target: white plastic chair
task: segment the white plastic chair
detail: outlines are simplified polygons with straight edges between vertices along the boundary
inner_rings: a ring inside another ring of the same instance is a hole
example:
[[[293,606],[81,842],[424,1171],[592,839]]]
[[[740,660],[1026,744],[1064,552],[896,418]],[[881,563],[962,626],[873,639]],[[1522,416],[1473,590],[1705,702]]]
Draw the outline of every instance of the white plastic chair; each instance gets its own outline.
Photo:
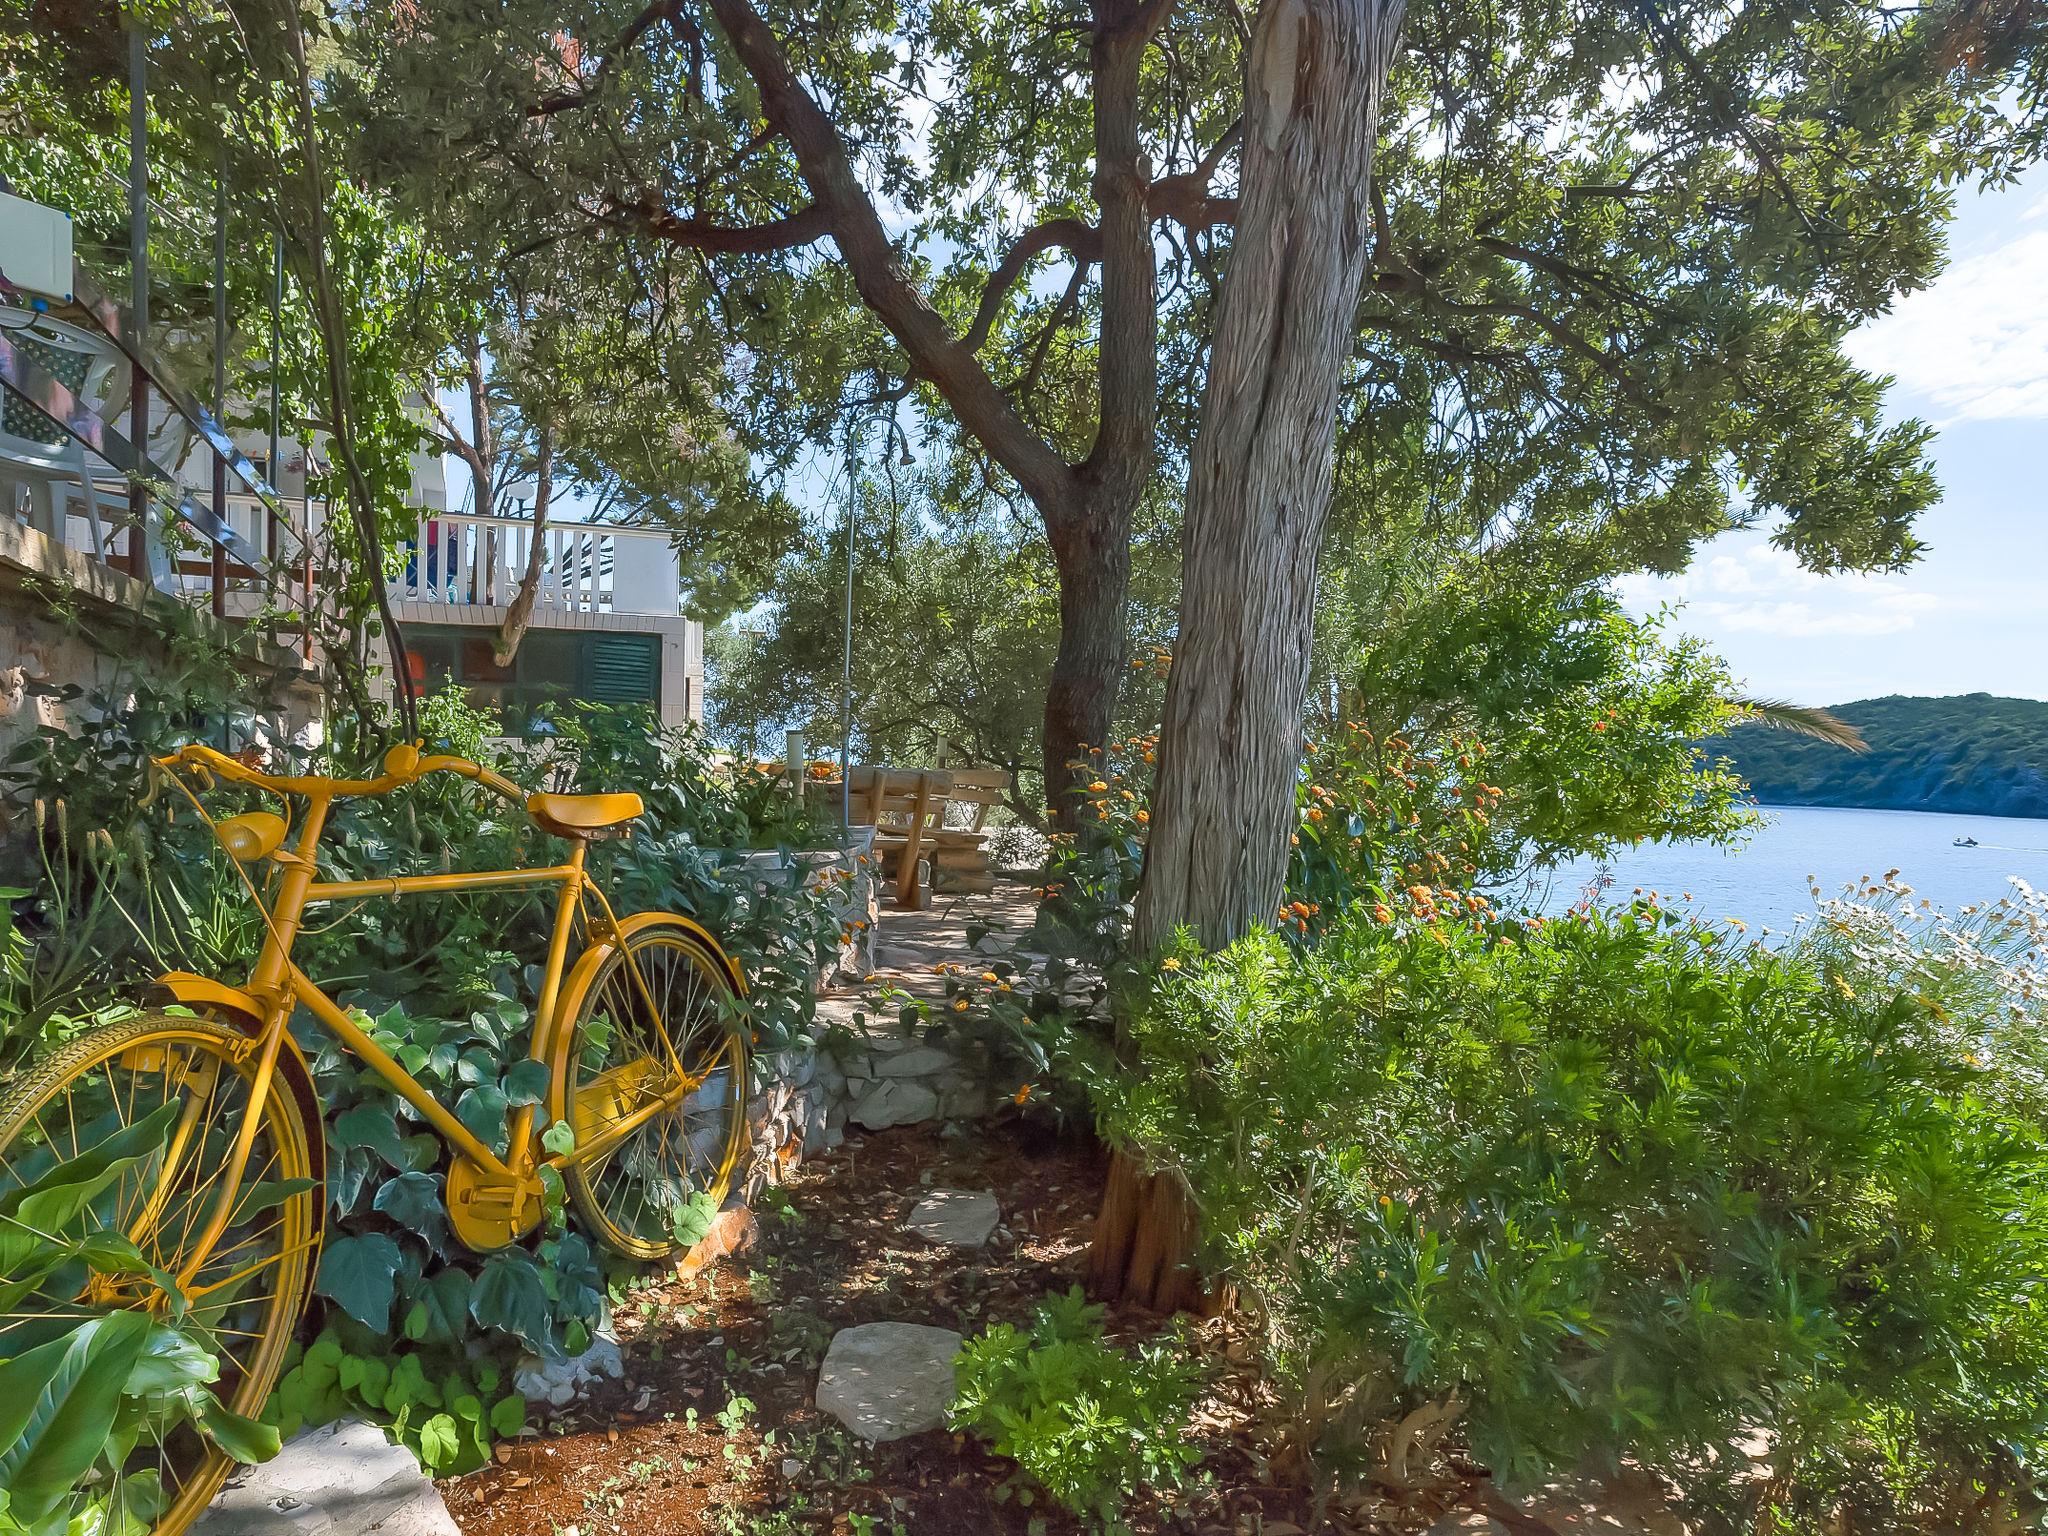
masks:
[[[92,468],[97,458],[88,455],[83,445],[10,390],[0,402],[0,480],[27,488],[30,526],[52,538],[66,543],[70,496],[74,489],[84,504],[95,552],[104,556],[104,536]],[[81,330],[26,310],[0,306],[0,327],[5,327],[10,342],[87,404],[103,396],[120,356],[116,347]]]

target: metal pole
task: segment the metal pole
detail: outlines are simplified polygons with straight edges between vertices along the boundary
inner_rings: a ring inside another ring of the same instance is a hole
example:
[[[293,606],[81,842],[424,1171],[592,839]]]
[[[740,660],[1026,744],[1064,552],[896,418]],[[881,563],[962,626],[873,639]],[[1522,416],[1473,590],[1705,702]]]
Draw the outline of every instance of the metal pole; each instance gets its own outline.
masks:
[[[857,421],[848,425],[846,459],[848,480],[845,517],[845,576],[841,754],[842,806],[842,829],[850,828],[850,767],[851,687],[855,553],[854,543],[857,484],[855,448],[858,425]]]
[[[146,100],[148,42],[140,19],[131,24],[129,57],[130,111],[129,134],[129,190],[131,277],[130,338],[138,354],[147,344],[149,328],[147,111]],[[129,492],[131,528],[127,562],[130,575],[141,576],[146,570],[146,535],[149,513],[148,490],[138,475]],[[131,438],[138,455],[148,451],[148,375],[138,362],[131,367]]]
[[[279,500],[280,475],[278,465],[281,432],[279,371],[281,342],[280,319],[284,282],[284,255],[282,235],[274,235],[273,279],[269,318],[269,427],[265,477]],[[278,524],[274,510],[268,518],[268,553],[274,561],[278,546]]]
[[[226,277],[228,210],[226,152],[223,147],[217,173],[213,284],[214,355],[212,407],[217,430],[224,431],[226,363],[228,332]],[[210,567],[212,611],[217,619],[226,617],[226,548],[217,537],[212,542]],[[226,461],[216,448],[212,459],[212,507],[218,527],[227,525],[226,481]]]

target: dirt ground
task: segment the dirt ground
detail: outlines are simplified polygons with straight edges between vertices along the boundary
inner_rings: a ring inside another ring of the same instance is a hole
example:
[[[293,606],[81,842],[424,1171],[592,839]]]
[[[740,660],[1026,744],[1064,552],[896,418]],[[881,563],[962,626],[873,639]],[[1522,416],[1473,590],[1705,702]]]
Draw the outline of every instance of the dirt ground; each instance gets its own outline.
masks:
[[[756,1207],[756,1242],[688,1281],[666,1275],[628,1293],[615,1313],[627,1376],[567,1419],[510,1447],[500,1463],[442,1485],[449,1509],[468,1536],[824,1533],[840,1536],[1054,1536],[1083,1528],[1024,1490],[1011,1462],[984,1452],[973,1438],[940,1431],[869,1447],[815,1408],[817,1366],[837,1329],[885,1319],[937,1324],[971,1335],[995,1321],[1025,1322],[1039,1297],[1075,1283],[1102,1181],[1100,1150],[1054,1139],[1020,1117],[950,1139],[924,1127],[853,1136],[840,1150],[798,1170],[781,1195]],[[1244,1432],[1250,1412],[1232,1409],[1229,1365],[1218,1355],[1219,1380],[1197,1414],[1207,1487],[1172,1507],[1152,1501],[1132,1512],[1136,1529],[1285,1533],[1308,1519],[1297,1491],[1266,1487]],[[995,1237],[981,1250],[938,1248],[901,1229],[904,1218],[929,1187],[994,1190],[1003,1215]],[[1111,1317],[1112,1332],[1126,1337],[1159,1327],[1156,1317]]]

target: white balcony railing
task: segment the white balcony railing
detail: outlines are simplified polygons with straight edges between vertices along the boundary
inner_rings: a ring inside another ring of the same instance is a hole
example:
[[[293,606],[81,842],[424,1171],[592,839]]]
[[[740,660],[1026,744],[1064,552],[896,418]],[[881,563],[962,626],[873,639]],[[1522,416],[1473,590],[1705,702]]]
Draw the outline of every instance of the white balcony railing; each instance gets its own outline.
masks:
[[[554,523],[542,533],[542,571],[536,608],[674,617],[679,611],[679,572],[671,537],[663,531],[594,524]],[[466,605],[509,605],[528,563],[534,535],[531,523],[517,519],[438,513],[421,517],[403,569],[392,584],[392,597],[404,601]]]

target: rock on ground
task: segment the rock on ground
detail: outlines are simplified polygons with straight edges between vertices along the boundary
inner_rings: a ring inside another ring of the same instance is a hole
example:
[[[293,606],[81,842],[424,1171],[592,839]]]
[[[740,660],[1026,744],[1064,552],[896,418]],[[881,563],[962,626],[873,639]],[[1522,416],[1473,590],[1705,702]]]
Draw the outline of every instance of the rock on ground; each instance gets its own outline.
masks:
[[[909,1080],[891,1078],[882,1080],[857,1100],[849,1114],[853,1121],[869,1130],[879,1130],[898,1125],[919,1123],[936,1115],[939,1105],[937,1093],[925,1084]]]
[[[521,1356],[514,1373],[513,1386],[531,1405],[563,1409],[602,1381],[624,1375],[623,1357],[616,1339],[605,1331],[599,1331],[587,1349],[573,1358],[549,1360],[530,1353]]]
[[[434,1484],[406,1449],[389,1443],[380,1429],[358,1421],[346,1421],[301,1433],[285,1445],[277,1457],[262,1465],[237,1472],[192,1528],[192,1536],[356,1536],[375,1530],[379,1536],[461,1536]]]
[[[956,1247],[979,1247],[987,1242],[999,1221],[999,1209],[994,1193],[941,1189],[934,1189],[921,1200],[906,1220],[905,1227],[935,1244]]]
[[[954,1359],[964,1340],[953,1330],[910,1323],[880,1322],[845,1329],[834,1335],[822,1366],[816,1394],[817,1406],[871,1442],[891,1441],[941,1427],[954,1394]]]

